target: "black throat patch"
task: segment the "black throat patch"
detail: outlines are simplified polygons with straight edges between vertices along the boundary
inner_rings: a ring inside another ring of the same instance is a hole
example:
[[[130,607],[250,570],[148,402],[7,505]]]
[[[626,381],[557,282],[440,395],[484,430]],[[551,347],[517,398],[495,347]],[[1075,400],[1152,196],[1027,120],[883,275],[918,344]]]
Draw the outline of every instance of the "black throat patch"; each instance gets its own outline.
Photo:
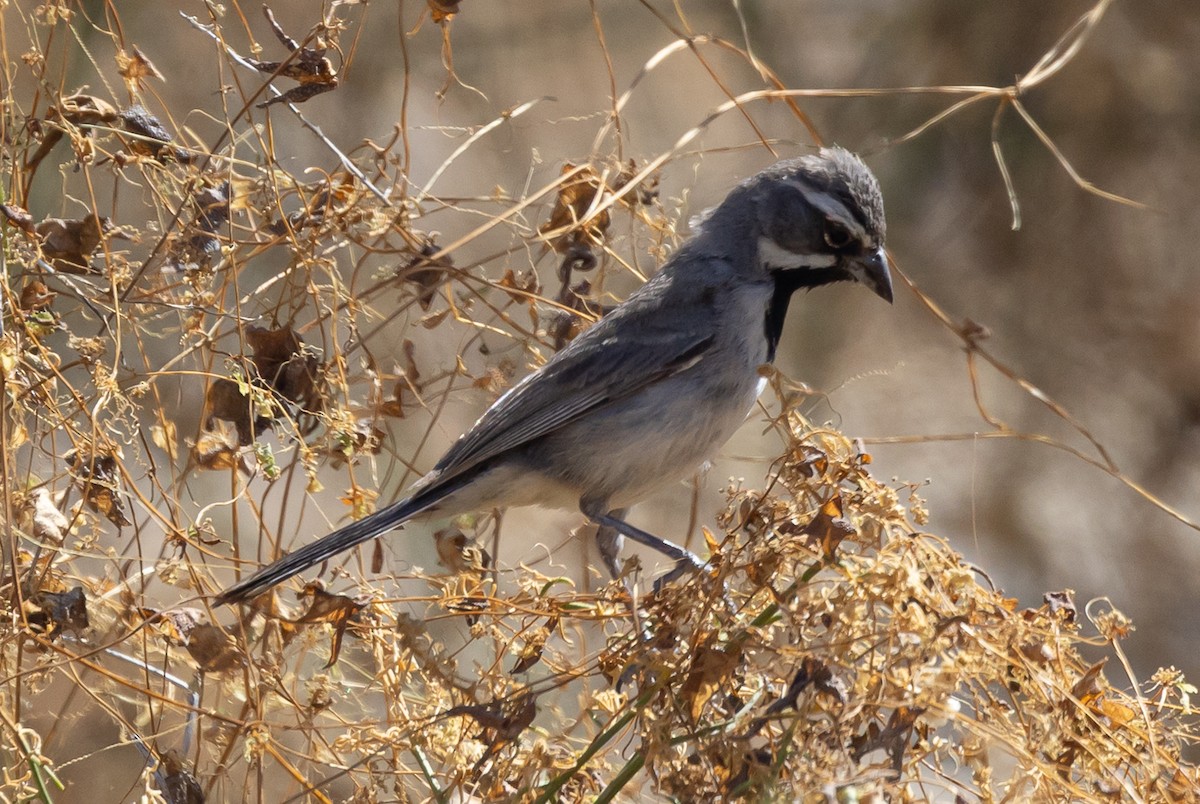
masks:
[[[774,284],[773,292],[767,306],[764,325],[768,348],[767,362],[773,362],[782,332],[791,298],[797,290],[813,288],[851,278],[845,272],[835,267],[818,269],[776,270],[771,273]]]

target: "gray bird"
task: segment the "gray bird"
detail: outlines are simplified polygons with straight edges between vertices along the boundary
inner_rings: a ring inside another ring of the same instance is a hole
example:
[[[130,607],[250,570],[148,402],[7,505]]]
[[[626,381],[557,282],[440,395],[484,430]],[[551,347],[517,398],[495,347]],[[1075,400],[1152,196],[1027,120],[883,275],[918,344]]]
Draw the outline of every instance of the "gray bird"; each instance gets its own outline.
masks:
[[[857,156],[841,148],[825,148],[816,154],[780,162],[737,185],[654,277],[545,364],[499,398],[402,499],[289,554],[219,594],[218,603],[243,602],[294,575],[420,515],[450,516],[502,506],[536,505],[577,509],[600,527],[597,538],[603,560],[614,577],[619,571],[622,536],[653,548],[677,562],[671,577],[703,563],[687,550],[626,523],[625,509],[657,488],[688,476],[734,434],[750,413],[764,383],[758,367],[773,360],[793,292],[847,280],[860,282],[891,303],[892,284],[884,248],[885,223],[881,193],[874,175]]]

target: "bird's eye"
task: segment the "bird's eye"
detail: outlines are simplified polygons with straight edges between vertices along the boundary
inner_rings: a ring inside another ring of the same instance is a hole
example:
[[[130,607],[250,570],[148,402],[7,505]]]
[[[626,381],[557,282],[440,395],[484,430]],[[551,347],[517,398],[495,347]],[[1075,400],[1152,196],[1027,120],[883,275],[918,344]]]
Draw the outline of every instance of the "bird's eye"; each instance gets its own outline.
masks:
[[[824,232],[824,240],[829,247],[836,250],[841,249],[849,245],[852,239],[852,235],[845,225],[834,219],[827,219],[825,223]]]

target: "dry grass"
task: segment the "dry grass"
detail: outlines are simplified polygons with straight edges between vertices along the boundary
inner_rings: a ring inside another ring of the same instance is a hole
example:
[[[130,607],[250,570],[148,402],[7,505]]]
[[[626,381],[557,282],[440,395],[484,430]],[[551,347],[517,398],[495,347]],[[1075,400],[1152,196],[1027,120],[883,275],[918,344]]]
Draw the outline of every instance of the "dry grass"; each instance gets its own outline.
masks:
[[[1023,609],[931,533],[917,488],[873,478],[862,446],[789,412],[774,420],[782,455],[760,482],[729,487],[726,514],[705,530],[712,572],[630,602],[621,583],[588,592],[566,577],[528,567],[487,570],[482,551],[501,531],[498,517],[460,524],[437,541],[445,573],[430,573],[371,547],[326,575],[343,595],[315,585],[262,598],[237,619],[207,606],[205,597],[317,529],[362,513],[429,463],[453,407],[478,408],[572,337],[640,276],[675,242],[676,219],[656,196],[656,173],[719,117],[766,98],[783,99],[806,126],[801,100],[763,69],[768,90],[735,97],[663,153],[634,162],[611,153],[571,166],[539,187],[493,188],[484,177],[471,197],[437,196],[440,173],[536,101],[475,126],[421,189],[409,183],[410,129],[346,154],[309,127],[300,104],[337,88],[355,59],[355,17],[343,6],[307,33],[282,29],[251,60],[244,33],[272,26],[217,17],[188,23],[230,88],[205,114],[166,107],[154,92],[157,69],[121,37],[115,9],[103,23],[71,5],[5,7],[4,314],[0,345],[5,627],[0,629],[0,739],[8,750],[0,797],[48,801],[111,788],[111,800],[522,800],[869,800],[1193,800],[1198,770],[1180,758],[1196,727],[1185,679],[1171,669],[1139,682],[1120,649],[1131,624],[1105,600],[1078,609],[1066,591]],[[443,36],[446,91],[456,88],[450,32],[457,3],[430,2],[414,35]],[[321,165],[283,159],[276,129],[286,127],[320,143]],[[1088,16],[1025,80],[1049,80],[1088,31]],[[946,94],[1019,106],[1014,88],[935,88]],[[1023,384],[929,300],[929,309],[962,338],[970,353]],[[1076,454],[1133,486],[1095,443],[1095,455]],[[91,71],[84,82],[65,74],[81,62]]]

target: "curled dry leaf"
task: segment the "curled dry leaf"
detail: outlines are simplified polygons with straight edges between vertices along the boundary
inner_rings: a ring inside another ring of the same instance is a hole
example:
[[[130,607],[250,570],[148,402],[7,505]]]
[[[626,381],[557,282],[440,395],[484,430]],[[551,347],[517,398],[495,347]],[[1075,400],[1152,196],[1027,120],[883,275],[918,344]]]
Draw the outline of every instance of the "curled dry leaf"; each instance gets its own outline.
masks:
[[[86,94],[76,94],[64,97],[54,106],[50,108],[41,128],[44,132],[42,142],[35,153],[27,160],[24,171],[31,176],[36,171],[39,164],[62,138],[68,128],[72,129],[72,140],[78,160],[82,161],[91,157],[93,148],[91,126],[112,125],[118,121],[118,110],[106,101]]]
[[[244,666],[246,659],[233,635],[219,625],[204,623],[194,626],[189,632],[185,646],[188,653],[203,672],[221,672],[238,668]]]
[[[1059,592],[1048,592],[1044,594],[1043,601],[1053,615],[1061,617],[1066,623],[1076,623],[1077,611],[1073,598],[1074,590],[1067,589]]]
[[[158,633],[173,644],[182,646],[187,644],[193,631],[205,622],[206,616],[202,610],[190,607],[183,607],[160,611],[152,608],[140,607],[134,610],[138,616]]]
[[[434,535],[439,564],[451,572],[458,574],[469,573],[479,575],[487,571],[490,567],[491,559],[487,551],[470,539],[460,528],[452,527],[436,531]]]
[[[216,427],[214,420],[219,419],[230,423],[236,428],[239,445],[244,446],[254,442],[256,433],[270,428],[272,419],[254,415],[254,405],[251,396],[245,393],[245,386],[227,378],[218,378],[209,385],[206,395],[205,405],[207,413],[205,420],[205,428],[211,434]],[[204,446],[203,455],[213,455],[212,460],[221,459],[222,437],[218,436]],[[201,452],[199,442],[197,442],[197,453]],[[210,468],[225,468],[218,465]]]
[[[71,273],[99,273],[90,266],[91,257],[106,237],[124,237],[123,233],[112,224],[109,218],[92,213],[81,219],[48,218],[36,224],[34,230],[43,254],[56,270]]]
[[[307,351],[304,342],[294,330],[287,327],[271,330],[251,325],[246,330],[246,341],[253,351],[251,360],[262,380],[277,394],[309,411],[319,411],[322,406],[322,398],[319,392],[321,374],[320,361]]]
[[[330,458],[331,466],[336,469],[356,461],[358,456],[366,454],[375,455],[380,453],[387,434],[367,420],[357,420],[352,430],[340,430],[331,433],[326,453]]]
[[[449,22],[460,11],[459,6],[462,0],[426,0],[430,10],[431,18],[435,23]]]
[[[45,283],[37,279],[32,279],[22,289],[19,302],[21,309],[27,312],[35,312],[48,310],[55,300],[57,293],[49,288]]]
[[[168,804],[204,804],[206,798],[203,786],[199,782],[190,763],[186,762],[176,749],[172,749],[160,756],[160,767],[156,775],[160,785],[160,791]]]
[[[25,598],[23,610],[30,629],[53,640],[67,628],[77,635],[89,627],[86,596],[82,587],[77,586],[65,592],[57,592],[41,590]]]
[[[223,425],[199,434],[193,448],[193,456],[196,463],[200,468],[211,470],[225,470],[237,468],[247,474],[251,474],[251,469],[234,436]]]
[[[79,488],[87,505],[93,510],[103,515],[119,528],[131,524],[125,514],[124,504],[120,496],[120,476],[117,470],[118,452],[101,448],[71,450],[65,457],[69,472]]]
[[[121,111],[119,116],[123,130],[132,136],[123,138],[127,151],[136,156],[145,156],[164,161],[169,158],[185,164],[192,161],[192,155],[186,150],[172,145],[173,138],[157,118],[141,105],[135,105]]]
[[[729,679],[738,666],[740,659],[740,649],[733,645],[721,649],[704,646],[699,647],[694,655],[690,670],[680,690],[681,696],[693,720],[698,720],[707,702],[728,686]]]
[[[29,498],[32,514],[32,532],[35,539],[57,545],[63,542],[68,530],[70,523],[68,519],[60,510],[55,503],[49,490],[40,486],[32,491]]]
[[[19,229],[27,234],[34,234],[35,228],[35,224],[32,217],[29,212],[22,208],[11,204],[0,204],[0,216],[2,216],[5,222]]]
[[[808,538],[810,546],[820,549],[823,557],[828,561],[834,561],[839,544],[846,538],[856,534],[856,529],[843,515],[843,502],[840,494],[835,494],[832,498],[822,505],[814,519],[800,532]]]
[[[882,749],[891,757],[893,770],[898,774],[903,766],[903,757],[918,717],[925,711],[923,707],[898,706],[892,712],[885,727],[881,729],[876,722],[871,722],[865,731],[851,739],[852,755],[857,763],[865,756],[872,751]]]
[[[258,108],[265,108],[276,103],[290,102],[301,103],[316,95],[335,89],[339,82],[336,69],[326,55],[328,48],[326,37],[336,33],[336,29],[322,27],[320,34],[313,39],[318,43],[316,48],[301,47],[299,43],[286,34],[275,18],[270,8],[264,4],[263,12],[277,39],[294,55],[285,62],[271,62],[246,59],[254,68],[264,73],[286,77],[298,81],[299,85],[276,97],[258,104]]]
[[[423,310],[428,310],[434,297],[446,280],[447,272],[455,266],[448,255],[435,260],[430,259],[441,250],[432,240],[427,240],[408,262],[397,270],[397,274],[400,279],[417,286],[418,290],[417,301]]]
[[[560,619],[556,616],[552,616],[541,626],[536,628],[525,636],[524,642],[518,655],[518,660],[510,671],[511,675],[527,671],[541,660],[548,638],[558,626]]]
[[[129,93],[135,95],[143,91],[143,80],[150,78],[166,81],[163,75],[136,45],[131,45],[130,51],[119,49],[115,55],[118,71],[125,83]]]
[[[312,598],[308,610],[290,622],[297,624],[330,623],[334,628],[329,661],[325,666],[330,667],[336,663],[339,657],[345,631],[350,624],[358,619],[367,606],[366,601],[359,601],[343,595],[337,595],[327,592],[319,584],[309,583],[300,594]]]
[[[448,717],[457,716],[471,717],[484,731],[479,738],[492,748],[496,748],[519,737],[532,722],[537,712],[535,694],[526,693],[507,703],[503,702],[452,707],[444,714]]]
[[[355,177],[347,173],[338,173],[318,185],[317,190],[305,198],[304,207],[272,223],[267,229],[273,233],[279,235],[319,226],[330,221],[336,222],[343,213],[355,209]]]

